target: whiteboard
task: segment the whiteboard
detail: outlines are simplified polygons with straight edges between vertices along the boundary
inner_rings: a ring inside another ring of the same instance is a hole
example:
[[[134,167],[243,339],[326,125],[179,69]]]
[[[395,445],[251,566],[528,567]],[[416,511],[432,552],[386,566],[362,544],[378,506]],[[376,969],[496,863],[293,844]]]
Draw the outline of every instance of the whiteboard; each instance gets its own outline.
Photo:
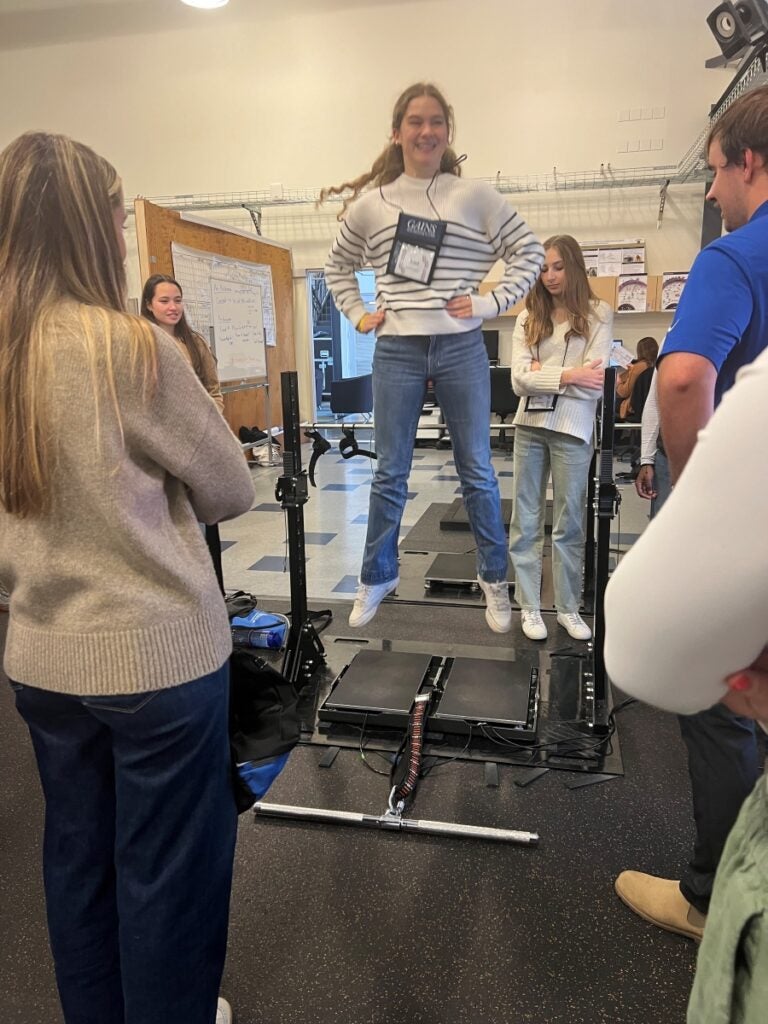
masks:
[[[173,242],[171,248],[175,276],[182,288],[186,315],[190,324],[210,345],[219,362],[219,376],[222,381],[238,380],[248,377],[267,377],[265,346],[276,346],[276,319],[271,266],[243,261],[195,249]],[[249,302],[245,295],[240,295],[240,321],[249,314],[252,318],[254,342],[250,347],[240,338],[230,341],[228,350],[219,353],[219,343],[216,337],[212,284],[213,280],[250,287],[251,306],[248,314]],[[259,295],[261,314],[258,319],[253,304],[254,292]],[[232,362],[227,366],[227,361],[231,356]]]
[[[217,358],[220,379],[230,381],[247,377],[258,377],[266,379],[267,373],[261,289],[259,285],[240,282],[213,276],[210,281],[215,354]]]

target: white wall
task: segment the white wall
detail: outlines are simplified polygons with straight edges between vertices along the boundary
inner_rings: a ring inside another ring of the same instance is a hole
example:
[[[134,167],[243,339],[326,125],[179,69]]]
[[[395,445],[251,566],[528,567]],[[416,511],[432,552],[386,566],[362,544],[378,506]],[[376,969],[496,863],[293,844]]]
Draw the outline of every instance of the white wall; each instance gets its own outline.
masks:
[[[0,0],[0,144],[35,126],[66,132],[92,145],[114,162],[123,176],[127,197],[261,189],[280,181],[287,189],[335,183],[364,170],[387,139],[392,102],[403,86],[423,77],[440,83],[457,112],[457,149],[469,155],[463,171],[477,177],[585,170],[610,162],[614,168],[678,162],[705,123],[708,110],[729,82],[733,72],[704,70],[703,63],[718,50],[705,22],[714,0],[550,0],[545,6],[525,0],[285,0],[280,6],[255,0],[236,0],[218,12],[196,12],[172,0],[71,3],[61,0]],[[537,233],[567,230],[581,238],[646,237],[651,273],[688,267],[698,247],[701,190],[672,191],[661,232],[655,232],[657,196],[650,189],[520,198],[518,205]],[[320,213],[306,208],[265,212],[264,234],[293,245],[295,270],[321,265],[335,226],[335,208]],[[624,143],[663,138],[662,151],[618,153]],[[649,111],[663,108],[665,117],[619,122],[621,110]],[[241,213],[234,222],[248,229],[251,220]],[[135,263],[131,269],[132,295],[137,289]],[[297,313],[305,300],[298,288]]]
[[[196,12],[168,0],[152,3],[122,0],[98,37],[100,7],[73,2],[68,25],[51,17],[0,15],[0,96],[0,137],[7,139],[32,126],[64,131],[93,144],[119,166],[130,194],[156,195],[255,188],[277,181],[292,187],[334,182],[360,169],[386,141],[393,98],[410,81],[428,77],[442,85],[456,110],[458,148],[470,154],[465,173],[478,176],[592,168],[609,161],[618,167],[677,161],[706,119],[708,107],[730,80],[731,71],[705,71],[703,61],[718,51],[704,20],[713,0],[550,0],[545,6],[523,0],[321,0],[285,0],[281,6],[257,0],[236,0],[218,12]],[[615,150],[622,139],[663,137],[664,149],[653,154],[620,154]],[[621,109],[666,108],[663,120],[618,123]]]

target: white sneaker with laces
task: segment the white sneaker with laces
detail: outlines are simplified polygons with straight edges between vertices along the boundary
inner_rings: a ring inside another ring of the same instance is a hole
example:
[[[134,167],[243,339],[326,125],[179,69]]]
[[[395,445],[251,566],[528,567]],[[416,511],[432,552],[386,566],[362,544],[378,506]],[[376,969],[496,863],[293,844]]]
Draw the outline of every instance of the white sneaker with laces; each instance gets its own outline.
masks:
[[[233,1024],[233,1015],[231,1007],[227,1000],[219,996],[215,1024]]]
[[[547,628],[539,610],[521,610],[521,625],[524,635],[531,640],[545,640],[547,637]]]
[[[382,600],[390,593],[396,590],[399,583],[399,576],[393,580],[380,584],[367,585],[362,583],[359,584],[353,608],[349,618],[349,627],[358,628],[368,623],[375,615]]]
[[[589,641],[592,637],[592,632],[590,628],[584,621],[579,614],[575,613],[558,613],[557,618],[557,622],[564,627],[570,636],[574,639],[582,641]]]
[[[512,618],[508,583],[504,581],[494,583],[485,581],[478,576],[477,581],[486,598],[486,606],[485,617],[488,625],[494,632],[505,633],[510,630]]]

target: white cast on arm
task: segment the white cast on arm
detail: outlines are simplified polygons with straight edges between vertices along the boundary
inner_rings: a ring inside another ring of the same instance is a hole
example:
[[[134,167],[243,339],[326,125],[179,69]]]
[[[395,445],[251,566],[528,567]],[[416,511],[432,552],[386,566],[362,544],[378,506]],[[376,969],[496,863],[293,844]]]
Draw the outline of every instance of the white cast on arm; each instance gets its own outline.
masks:
[[[743,370],[704,430],[669,500],[617,568],[605,594],[606,631],[605,664],[612,681],[628,694],[671,711],[690,714],[711,706],[727,693],[724,677],[752,663],[768,641],[768,435],[768,349]]]

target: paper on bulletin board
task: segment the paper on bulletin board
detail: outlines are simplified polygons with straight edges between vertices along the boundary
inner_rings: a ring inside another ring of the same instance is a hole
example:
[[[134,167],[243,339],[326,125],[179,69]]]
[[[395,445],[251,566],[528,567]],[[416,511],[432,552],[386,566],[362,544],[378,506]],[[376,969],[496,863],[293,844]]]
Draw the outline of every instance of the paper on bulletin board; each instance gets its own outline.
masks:
[[[642,274],[646,273],[645,243],[643,239],[611,240],[582,242],[581,247],[588,276],[613,277],[629,274]]]
[[[240,282],[225,278],[212,277],[210,281],[213,315],[215,346],[220,380],[229,381],[251,377],[266,378],[267,374],[261,286]]]
[[[672,310],[676,308],[679,302],[683,289],[688,277],[688,272],[682,272],[678,273],[667,273],[662,275],[661,293],[660,310]]]
[[[622,264],[621,274],[625,275],[629,273],[636,274],[641,274],[645,272],[645,249],[643,245],[642,247],[631,247],[622,249],[622,256],[621,260]]]
[[[271,266],[264,264],[257,264],[198,250],[173,242],[171,246],[175,277],[182,286],[187,319],[195,330],[210,342],[210,330],[213,325],[213,314],[210,282],[212,277],[260,287],[261,293],[265,345],[273,347],[277,345],[276,318]]]
[[[611,350],[610,357],[611,364],[625,369],[634,362],[636,357],[620,343],[614,342]]]
[[[598,253],[597,249],[583,249],[582,252],[584,259],[587,276],[594,277],[598,276]]]
[[[597,255],[597,276],[619,276],[622,268],[622,249],[599,249]]]
[[[617,293],[617,312],[646,312],[648,303],[648,275],[626,275],[619,278]]]

